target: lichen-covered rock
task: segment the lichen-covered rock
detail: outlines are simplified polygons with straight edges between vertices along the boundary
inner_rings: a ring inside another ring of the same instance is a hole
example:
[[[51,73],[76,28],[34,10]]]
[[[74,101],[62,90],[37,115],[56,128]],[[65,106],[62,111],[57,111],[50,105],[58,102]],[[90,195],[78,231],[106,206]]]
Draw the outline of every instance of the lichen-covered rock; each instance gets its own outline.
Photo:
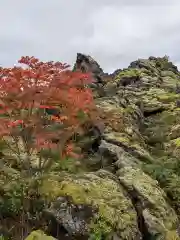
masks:
[[[56,239],[50,236],[48,236],[40,230],[36,230],[38,231],[34,231],[24,240],[36,240],[34,239],[39,240],[54,240]]]
[[[104,88],[114,87],[114,95],[108,95],[108,91],[105,97],[97,99],[97,105],[101,108],[105,110],[106,114],[104,118],[106,127],[103,136],[103,140],[100,146],[101,151],[100,155],[103,155],[100,160],[114,164],[119,169],[123,171],[124,167],[128,167],[139,172],[144,182],[144,186],[149,188],[149,196],[153,195],[153,189],[151,183],[154,177],[159,183],[158,188],[162,187],[165,192],[162,191],[160,195],[166,205],[164,213],[172,210],[176,224],[172,227],[159,227],[165,222],[171,222],[170,218],[162,220],[150,215],[147,211],[142,212],[142,217],[146,219],[147,231],[152,235],[156,233],[160,236],[169,239],[179,239],[177,233],[178,221],[174,210],[180,215],[180,177],[180,171],[178,170],[179,162],[180,150],[179,120],[180,122],[178,101],[180,97],[178,89],[179,75],[177,68],[169,61],[167,57],[161,58],[150,57],[148,60],[139,60],[131,64],[128,69],[123,70],[114,75],[108,82]],[[116,83],[127,78],[126,84],[122,87]],[[149,175],[144,175],[143,170],[152,177],[147,181],[142,177]],[[158,209],[158,200],[154,202],[154,207]],[[161,215],[162,208],[156,211]],[[132,174],[132,182],[135,181],[133,173]],[[134,81],[134,76],[139,78]],[[172,203],[172,208],[168,203]],[[157,225],[157,228],[151,227]],[[140,209],[143,209],[142,204]]]
[[[141,163],[140,159],[134,157],[130,154],[126,152],[123,148],[113,144],[103,141],[100,147],[101,153],[104,157],[108,156],[114,159],[117,170],[116,174],[119,178],[121,184],[126,190],[129,194],[138,214],[138,221],[141,227],[140,228],[141,232],[143,232],[143,236],[147,238],[144,239],[149,239],[150,236],[154,238],[157,234],[160,238],[157,239],[166,239],[168,233],[168,237],[171,233],[175,234],[178,240],[178,235],[177,231],[179,224],[178,218],[175,212],[168,203],[166,194],[160,187],[157,181],[153,179],[142,171],[141,167]],[[149,163],[153,163],[153,159],[149,159]],[[172,235],[171,237],[167,238],[168,239],[173,239]]]
[[[45,216],[49,219],[54,219],[60,226],[64,228],[70,236],[89,236],[93,239],[103,239],[101,238],[109,239],[113,234],[117,235],[119,239],[142,239],[138,227],[137,215],[132,203],[123,188],[118,182],[117,178],[108,172],[102,170],[95,173],[90,173],[77,176],[75,175],[66,175],[60,178],[53,176],[45,181],[41,188],[41,194],[43,195],[52,202],[51,207],[45,210]]]
[[[126,167],[121,169],[116,173],[119,177],[120,181],[136,200],[139,205],[139,210],[144,220],[144,224],[148,230],[148,233],[154,237],[158,234],[159,239],[166,239],[168,233],[170,237],[170,232],[177,231],[179,222],[178,223],[178,218],[174,210],[170,206],[167,202],[165,192],[158,186],[158,182],[142,172],[142,170],[130,167]],[[168,239],[173,239],[172,237]],[[178,234],[175,235],[178,237]]]

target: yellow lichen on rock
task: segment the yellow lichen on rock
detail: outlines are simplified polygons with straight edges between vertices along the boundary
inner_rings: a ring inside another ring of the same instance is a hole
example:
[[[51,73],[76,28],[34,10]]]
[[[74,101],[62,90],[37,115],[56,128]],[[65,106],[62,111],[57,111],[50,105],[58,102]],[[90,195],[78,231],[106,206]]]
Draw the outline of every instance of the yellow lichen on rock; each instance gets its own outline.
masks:
[[[56,239],[51,236],[48,236],[41,231],[42,230],[36,230],[38,231],[34,231],[30,233],[30,235],[24,240],[54,240]]]
[[[131,237],[129,239],[133,239],[132,237],[134,234],[138,234],[137,223],[137,216],[132,204],[130,200],[124,194],[124,189],[115,181],[106,177],[102,178],[97,175],[93,173],[89,173],[78,177],[73,175],[66,177],[61,181],[59,181],[53,177],[45,180],[40,190],[41,194],[45,196],[51,201],[56,198],[60,196],[68,196],[72,197],[73,203],[78,205],[79,204],[89,204],[93,206],[98,208],[98,215],[93,218],[89,227],[91,232],[97,231],[99,226],[103,224],[108,229],[99,229],[99,231],[109,231],[108,234],[109,234],[113,231],[117,231],[120,236],[124,236],[120,239],[126,239],[125,236]],[[98,223],[96,222],[98,217]]]

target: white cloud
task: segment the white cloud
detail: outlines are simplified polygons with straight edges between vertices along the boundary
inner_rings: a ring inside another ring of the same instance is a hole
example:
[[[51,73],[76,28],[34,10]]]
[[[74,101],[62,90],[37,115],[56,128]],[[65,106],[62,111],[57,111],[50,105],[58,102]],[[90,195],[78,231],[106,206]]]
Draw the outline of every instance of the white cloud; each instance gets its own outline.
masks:
[[[7,0],[1,3],[0,14],[1,27],[0,36],[0,64],[7,65],[13,65],[21,55],[34,55],[44,60],[58,60],[72,64],[75,60],[77,51],[90,54],[98,61],[105,71],[111,71],[117,68],[126,67],[132,61],[140,57],[149,57],[150,55],[161,56],[166,54],[175,62],[180,62],[180,55],[178,51],[178,46],[180,42],[180,34],[179,30],[180,26],[180,4],[179,0],[157,0],[159,1],[151,0],[100,0],[96,1],[92,0],[78,0],[74,1],[70,0],[62,1],[64,0],[39,0],[25,1],[19,0],[15,1]]]
[[[86,50],[92,52],[92,49],[105,67],[109,69],[120,66],[124,66],[133,60],[135,60],[139,57],[147,57],[150,55],[170,55],[175,61],[179,60],[179,53],[177,53],[177,48],[180,41],[180,35],[179,31],[180,23],[180,17],[179,13],[180,9],[180,5],[173,6],[150,6],[152,7],[139,6],[116,8],[113,6],[106,6],[96,10],[91,16],[91,20],[90,20],[94,27],[93,35],[89,38],[79,38],[76,44],[82,47],[84,51]]]

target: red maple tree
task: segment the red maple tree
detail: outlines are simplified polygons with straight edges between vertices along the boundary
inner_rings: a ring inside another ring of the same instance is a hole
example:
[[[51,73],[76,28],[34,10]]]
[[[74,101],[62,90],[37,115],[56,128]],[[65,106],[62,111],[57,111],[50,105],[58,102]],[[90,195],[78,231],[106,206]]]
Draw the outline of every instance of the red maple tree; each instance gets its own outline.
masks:
[[[10,68],[0,68],[0,137],[7,145],[9,149],[13,150],[20,164],[29,168],[32,168],[32,157],[34,153],[38,158],[39,168],[43,168],[47,164],[49,168],[53,163],[52,159],[43,159],[41,153],[43,149],[55,149],[59,151],[59,156],[69,155],[76,157],[74,150],[74,144],[71,137],[74,133],[82,133],[82,124],[88,119],[92,120],[96,118],[97,111],[93,99],[92,91],[86,86],[93,81],[89,75],[78,72],[69,71],[69,65],[58,62],[41,62],[36,57],[26,57],[20,58],[19,62],[22,66]],[[48,115],[47,110],[57,111],[55,115]],[[52,139],[58,139],[58,142],[53,142]]]

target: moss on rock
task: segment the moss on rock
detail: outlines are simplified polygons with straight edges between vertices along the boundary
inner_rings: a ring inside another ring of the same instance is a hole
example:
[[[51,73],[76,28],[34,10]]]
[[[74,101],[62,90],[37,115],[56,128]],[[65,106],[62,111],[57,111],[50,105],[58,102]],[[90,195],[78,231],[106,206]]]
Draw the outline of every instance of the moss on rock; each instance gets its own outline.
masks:
[[[50,200],[55,199],[60,196],[68,196],[72,197],[74,204],[89,204],[93,206],[98,208],[98,214],[93,218],[89,227],[89,230],[92,235],[97,234],[101,235],[106,236],[112,233],[112,232],[116,232],[121,239],[133,239],[133,236],[138,235],[137,218],[136,212],[131,202],[127,197],[122,187],[115,181],[109,178],[107,173],[107,177],[102,178],[94,173],[89,173],[79,176],[73,175],[69,175],[65,177],[62,181],[59,181],[58,178],[52,177],[45,180],[40,190],[41,194],[48,198]]]
[[[131,167],[126,167],[119,170],[118,175],[120,180],[123,184],[129,191],[133,191],[133,190],[137,193],[137,197],[141,205],[142,216],[144,217],[146,226],[147,226],[148,230],[152,235],[159,234],[164,238],[172,231],[177,230],[178,226],[178,220],[177,216],[175,212],[169,205],[166,200],[166,196],[164,191],[159,187],[158,182],[147,175],[140,169],[135,169]],[[178,237],[177,233],[176,235],[177,239]],[[173,239],[172,237],[168,240]]]
[[[40,230],[36,230],[38,231],[34,231],[24,240],[54,240],[56,239],[50,236],[48,236]]]

